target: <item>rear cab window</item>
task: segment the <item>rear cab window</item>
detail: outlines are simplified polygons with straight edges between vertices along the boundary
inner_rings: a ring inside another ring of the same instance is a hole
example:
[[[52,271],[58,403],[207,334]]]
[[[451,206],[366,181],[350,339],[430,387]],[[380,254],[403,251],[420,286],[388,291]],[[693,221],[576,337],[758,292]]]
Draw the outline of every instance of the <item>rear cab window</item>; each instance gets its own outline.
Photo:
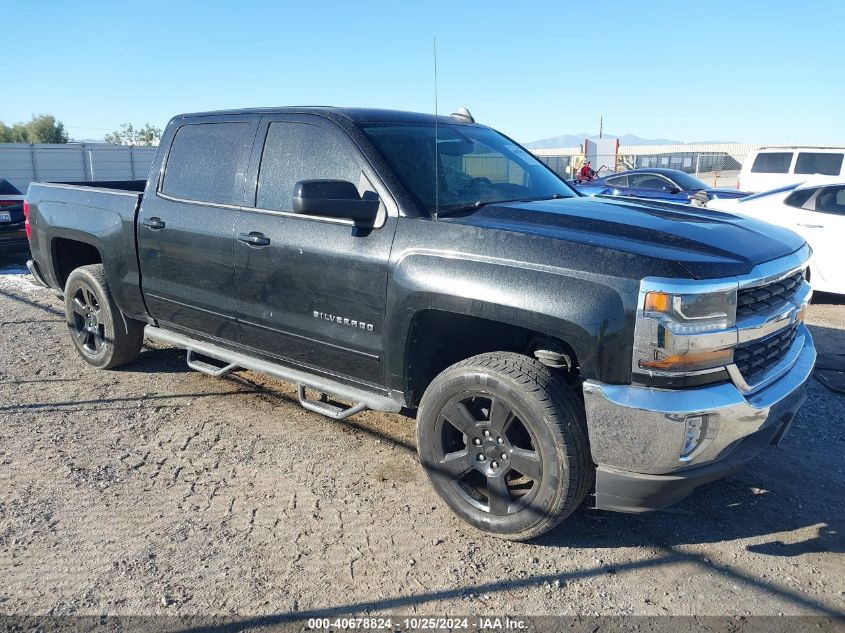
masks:
[[[757,155],[751,168],[751,173],[775,173],[784,174],[789,173],[789,171],[793,156],[793,152],[762,152]]]
[[[240,205],[243,193],[244,172],[251,148],[254,127],[249,121],[235,122],[191,123],[183,125],[176,131],[168,155],[160,193],[177,199],[228,205]]]
[[[843,160],[843,153],[819,152],[799,152],[796,162],[794,174],[803,174],[839,175],[841,171]]]

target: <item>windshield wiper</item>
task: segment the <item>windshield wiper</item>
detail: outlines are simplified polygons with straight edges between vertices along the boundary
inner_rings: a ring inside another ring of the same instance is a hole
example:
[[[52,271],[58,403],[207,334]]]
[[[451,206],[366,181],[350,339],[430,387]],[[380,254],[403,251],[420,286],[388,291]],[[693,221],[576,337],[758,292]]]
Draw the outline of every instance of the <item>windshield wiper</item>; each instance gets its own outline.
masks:
[[[502,204],[513,202],[529,202],[554,199],[560,199],[569,197],[559,193],[555,193],[550,195],[532,198],[525,198],[485,201],[476,201],[470,204],[438,210],[438,215],[449,215],[466,211],[474,211],[489,205]]]
[[[532,198],[528,198],[520,200],[522,202],[529,202],[546,200],[567,198],[573,196],[566,196],[560,193],[556,193],[551,195]]]
[[[472,211],[480,209],[491,204],[498,204],[504,202],[512,202],[505,199],[505,201],[489,201],[485,202],[481,201],[476,201],[470,204],[453,207],[449,207],[445,209],[439,209],[436,215],[448,215],[465,211]]]

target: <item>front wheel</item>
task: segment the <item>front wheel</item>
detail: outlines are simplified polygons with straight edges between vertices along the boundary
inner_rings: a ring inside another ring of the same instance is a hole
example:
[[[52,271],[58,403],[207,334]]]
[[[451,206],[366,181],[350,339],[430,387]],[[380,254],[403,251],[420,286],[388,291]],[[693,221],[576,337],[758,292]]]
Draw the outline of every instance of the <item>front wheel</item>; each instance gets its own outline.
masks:
[[[514,353],[501,352],[480,355],[455,364],[436,377],[424,394],[418,413],[417,440],[421,460],[436,491],[457,515],[475,527],[499,537],[514,540],[527,540],[545,533],[570,514],[581,504],[593,481],[584,409],[579,399],[550,369],[533,359]]]
[[[65,300],[66,322],[75,347],[82,358],[92,366],[103,369],[110,369],[129,363],[139,355],[143,342],[143,323],[129,318],[122,314],[113,300],[106,281],[103,265],[97,264],[80,267],[72,271],[65,286]]]

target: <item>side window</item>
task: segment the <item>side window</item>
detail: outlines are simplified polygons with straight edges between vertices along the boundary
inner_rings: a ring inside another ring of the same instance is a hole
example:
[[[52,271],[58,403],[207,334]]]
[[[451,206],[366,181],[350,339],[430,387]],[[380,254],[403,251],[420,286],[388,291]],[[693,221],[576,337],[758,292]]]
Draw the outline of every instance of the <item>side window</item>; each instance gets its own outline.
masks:
[[[226,122],[221,123],[186,124],[180,127],[175,134],[168,156],[161,191],[165,194],[182,199],[224,204],[240,204],[243,182],[240,174],[245,164],[252,141],[250,132],[253,128],[249,122]]]
[[[764,152],[757,155],[751,169],[751,173],[788,173],[793,156],[793,152]]]
[[[790,194],[784,201],[786,205],[797,208],[801,208],[818,190],[818,188],[805,189],[797,190]]]
[[[810,174],[839,175],[841,171],[843,159],[843,154],[839,153],[804,152],[800,152],[797,157],[795,169],[795,174]]]
[[[659,176],[652,174],[639,174],[630,176],[630,182],[632,187],[636,187],[648,189],[659,190],[673,185],[669,181]]]
[[[612,187],[628,187],[628,176],[617,176],[605,179],[606,184]]]
[[[845,186],[833,186],[823,188],[815,200],[815,210],[820,212],[836,214],[845,216]]]
[[[321,179],[347,180],[358,186],[361,178],[362,170],[349,145],[350,141],[339,133],[335,134],[313,124],[294,122],[274,122],[269,125],[260,165],[256,198],[256,207],[266,209],[292,212],[292,196],[295,184],[300,180]]]

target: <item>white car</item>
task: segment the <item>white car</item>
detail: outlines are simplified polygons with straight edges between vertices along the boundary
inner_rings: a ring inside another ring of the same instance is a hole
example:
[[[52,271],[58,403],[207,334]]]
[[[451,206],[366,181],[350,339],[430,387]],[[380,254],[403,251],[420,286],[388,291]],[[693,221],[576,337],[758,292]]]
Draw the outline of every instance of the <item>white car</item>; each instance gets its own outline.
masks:
[[[712,199],[707,204],[708,208],[740,214],[793,230],[804,238],[814,250],[809,269],[809,281],[816,291],[845,294],[845,180],[840,179],[837,183],[814,180],[736,199]]]
[[[806,181],[812,176],[815,180],[824,180],[828,182],[842,182],[845,175],[845,147],[763,147],[751,152],[744,161],[738,179],[737,188],[753,192],[762,192],[789,185],[793,185]]]

